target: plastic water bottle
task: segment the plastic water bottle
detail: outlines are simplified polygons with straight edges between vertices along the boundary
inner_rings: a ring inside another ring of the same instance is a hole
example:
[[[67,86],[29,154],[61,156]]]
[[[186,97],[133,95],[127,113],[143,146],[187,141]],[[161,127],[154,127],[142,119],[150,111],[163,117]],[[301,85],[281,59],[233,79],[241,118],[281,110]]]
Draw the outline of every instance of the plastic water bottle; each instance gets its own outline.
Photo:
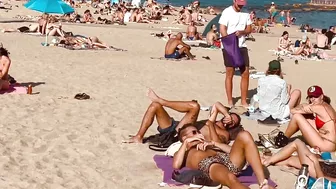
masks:
[[[250,102],[250,106],[249,104],[248,110],[250,113],[254,113],[258,107],[258,105],[259,99],[257,95],[255,95],[251,98]]]
[[[302,164],[302,166],[299,172],[299,174],[297,178],[297,180],[295,184],[295,189],[307,189],[308,180],[309,178],[309,174],[308,165],[306,164]]]

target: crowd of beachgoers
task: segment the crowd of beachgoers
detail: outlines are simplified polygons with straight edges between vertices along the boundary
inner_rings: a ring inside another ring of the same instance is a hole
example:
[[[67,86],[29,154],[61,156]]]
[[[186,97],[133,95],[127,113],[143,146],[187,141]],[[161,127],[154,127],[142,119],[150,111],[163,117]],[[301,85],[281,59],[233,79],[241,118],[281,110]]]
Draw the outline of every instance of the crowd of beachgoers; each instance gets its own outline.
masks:
[[[88,6],[93,7],[95,11],[86,10],[82,13],[77,12],[60,16],[44,14],[36,19],[36,23],[15,28],[3,28],[2,32],[7,33],[15,32],[54,36],[53,45],[73,49],[111,49],[123,51],[104,42],[96,36],[83,36],[65,30],[61,22],[126,25],[132,22],[154,24],[166,19],[164,15],[172,15],[176,19],[171,23],[187,25],[187,30],[183,33],[174,33],[170,31],[153,35],[167,40],[163,55],[165,59],[186,59],[195,60],[196,56],[192,54],[192,48],[209,48],[222,49],[223,56],[226,69],[225,84],[228,106],[224,106],[221,102],[216,102],[205,110],[210,112],[208,120],[198,120],[199,112],[205,109],[197,101],[171,101],[158,96],[153,90],[149,88],[148,97],[152,101],[145,113],[139,131],[126,142],[131,143],[143,143],[146,132],[156,119],[159,126],[158,130],[161,136],[176,137],[170,133],[178,134],[179,146],[173,154],[173,169],[179,169],[186,167],[201,171],[200,178],[202,185],[217,183],[232,188],[247,188],[237,178],[247,163],[251,166],[256,176],[261,189],[272,188],[267,179],[263,167],[285,165],[299,170],[303,164],[309,165],[309,175],[314,178],[325,178],[336,183],[336,177],[335,173],[326,168],[327,164],[320,163],[322,154],[336,152],[336,112],[331,105],[331,100],[320,86],[314,84],[305,91],[294,89],[285,80],[281,65],[282,56],[294,56],[329,60],[333,60],[336,56],[327,52],[334,47],[336,40],[336,26],[331,26],[327,29],[312,29],[308,24],[301,26],[302,38],[295,41],[291,41],[289,32],[285,31],[279,38],[278,44],[274,44],[274,50],[278,58],[270,61],[264,76],[259,79],[257,91],[253,98],[258,105],[246,102],[250,75],[249,55],[245,41],[253,38],[253,33],[263,33],[268,36],[273,27],[280,26],[286,28],[295,24],[295,18],[291,17],[290,10],[277,10],[275,2],[270,5],[268,18],[259,18],[254,11],[247,13],[241,12],[242,7],[246,5],[246,0],[234,0],[233,5],[225,9],[220,16],[218,23],[213,23],[204,36],[196,27],[206,25],[209,21],[202,15],[207,14],[214,15],[218,14],[213,7],[201,8],[199,1],[195,1],[186,7],[177,7],[159,4],[153,0],[147,0],[143,6],[123,2],[117,3],[94,1],[90,3],[66,0],[68,4],[75,8]],[[244,110],[245,117],[258,112],[264,117],[258,121],[266,124],[273,121],[281,124],[288,123],[285,132],[278,132],[275,137],[276,142],[274,146],[282,149],[270,155],[258,151],[259,145],[268,148],[262,141],[254,140],[248,130],[241,125],[242,115],[232,112],[234,105],[232,97],[232,85],[233,75],[237,69],[241,74],[241,106]],[[0,89],[7,90],[10,84],[10,70],[11,60],[8,51],[1,45],[0,50],[1,75]],[[233,35],[237,38],[240,55],[244,62],[243,66],[234,66],[234,60],[230,56],[222,40]],[[185,115],[181,120],[175,120],[167,113],[166,107]],[[308,36],[308,32],[317,33],[315,45]],[[302,135],[302,139],[292,138],[299,130]],[[195,46],[187,45],[191,41],[196,41],[200,43]]]

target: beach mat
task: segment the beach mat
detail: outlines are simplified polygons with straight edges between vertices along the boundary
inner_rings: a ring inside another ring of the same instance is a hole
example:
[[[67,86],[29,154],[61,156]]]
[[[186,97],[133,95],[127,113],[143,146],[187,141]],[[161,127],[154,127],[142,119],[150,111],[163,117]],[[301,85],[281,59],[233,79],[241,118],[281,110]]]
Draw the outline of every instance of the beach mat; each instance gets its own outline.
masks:
[[[177,182],[173,180],[172,181],[173,165],[173,158],[171,157],[166,156],[162,155],[155,155],[153,158],[158,168],[160,168],[163,172],[163,182],[170,186],[180,186],[184,184],[182,184]],[[247,186],[249,186],[253,184],[258,184],[258,181],[256,177],[253,172],[252,168],[249,165],[248,168],[242,172],[242,173],[238,178],[240,182]],[[275,182],[270,179],[268,179],[270,185],[274,187],[278,186]],[[182,171],[188,169],[184,168],[183,167]]]
[[[128,50],[112,47],[112,46],[109,48],[76,48],[67,46],[63,48],[66,48],[64,49],[73,50],[89,50],[93,51],[100,50],[111,51],[109,50],[115,51],[119,51],[124,52]]]
[[[27,94],[27,88],[23,86],[21,86],[17,84],[13,85],[10,85],[9,89],[5,90],[0,90],[0,94]]]

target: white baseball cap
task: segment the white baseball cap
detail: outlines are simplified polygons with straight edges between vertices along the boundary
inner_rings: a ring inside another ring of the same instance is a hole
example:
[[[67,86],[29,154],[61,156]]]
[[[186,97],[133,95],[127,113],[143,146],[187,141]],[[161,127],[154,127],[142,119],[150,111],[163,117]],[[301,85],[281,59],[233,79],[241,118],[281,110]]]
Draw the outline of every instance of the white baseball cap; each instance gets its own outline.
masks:
[[[272,5],[276,3],[272,2],[271,2]]]

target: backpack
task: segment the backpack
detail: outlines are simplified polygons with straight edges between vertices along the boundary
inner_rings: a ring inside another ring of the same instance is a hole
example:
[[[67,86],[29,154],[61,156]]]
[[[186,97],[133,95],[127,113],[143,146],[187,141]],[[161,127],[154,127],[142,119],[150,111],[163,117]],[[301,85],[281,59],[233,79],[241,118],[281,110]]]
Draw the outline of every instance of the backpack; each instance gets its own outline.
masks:
[[[178,141],[177,131],[174,128],[174,130],[169,132],[161,133],[154,135],[152,135],[148,137],[143,140],[144,143],[149,143],[149,149],[156,151],[166,151],[169,146],[174,143]]]

